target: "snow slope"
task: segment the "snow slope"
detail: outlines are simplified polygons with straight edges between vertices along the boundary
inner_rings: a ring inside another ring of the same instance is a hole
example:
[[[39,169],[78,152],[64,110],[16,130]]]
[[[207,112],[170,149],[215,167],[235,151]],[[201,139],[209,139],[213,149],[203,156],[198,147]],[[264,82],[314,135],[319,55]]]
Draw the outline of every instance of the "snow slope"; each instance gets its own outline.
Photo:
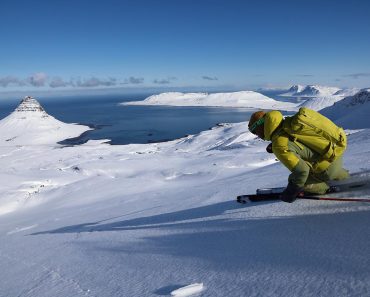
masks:
[[[289,172],[270,155],[265,152],[266,143],[255,138],[247,129],[247,123],[221,125],[196,135],[165,143],[138,145],[112,146],[96,141],[72,147],[49,145],[0,145],[0,243],[0,296],[54,297],[79,296],[109,297],[122,296],[170,296],[171,292],[188,285],[203,284],[200,296],[367,296],[370,289],[369,237],[370,203],[360,203],[299,200],[292,204],[277,201],[239,206],[234,200],[236,195],[253,192],[258,186],[285,186]],[[370,168],[369,150],[370,142],[370,129],[365,129],[348,137],[349,147],[344,159],[346,167],[352,171]],[[368,126],[369,120],[364,118],[359,122],[359,126]],[[362,192],[363,197],[370,197],[370,190]],[[1,125],[0,134],[7,132]]]
[[[338,91],[332,95],[328,96],[324,96],[314,97],[309,98],[305,101],[298,106],[300,107],[307,107],[316,110],[321,110],[332,105],[348,96],[353,96],[362,90],[353,88],[351,89],[345,89]]]
[[[350,129],[370,128],[370,89],[365,89],[352,96],[347,97],[344,99],[338,102],[331,108],[326,108],[321,110],[322,113],[336,121],[340,125]]]
[[[37,101],[34,98],[27,96],[21,102],[14,112],[0,121],[0,145],[31,145],[52,144],[65,139],[75,137],[90,129],[89,127],[81,125],[69,124],[64,123],[47,114]]]
[[[317,97],[309,98],[298,106],[301,107],[306,107],[315,110],[319,111],[320,110],[333,105],[335,103],[343,99],[344,97],[345,96],[333,95],[331,96]]]
[[[347,89],[342,89],[334,93],[333,95],[338,96],[342,96],[346,97],[348,96],[352,96],[359,92],[360,91],[362,90],[358,88],[345,88]]]
[[[200,106],[233,107],[242,107],[253,108],[270,109],[293,110],[296,106],[295,104],[283,102],[280,102],[253,91],[239,91],[241,92],[223,93],[216,93],[212,94],[204,93],[191,93],[169,92],[151,96],[142,101],[125,102],[121,105],[160,105],[183,106]]]

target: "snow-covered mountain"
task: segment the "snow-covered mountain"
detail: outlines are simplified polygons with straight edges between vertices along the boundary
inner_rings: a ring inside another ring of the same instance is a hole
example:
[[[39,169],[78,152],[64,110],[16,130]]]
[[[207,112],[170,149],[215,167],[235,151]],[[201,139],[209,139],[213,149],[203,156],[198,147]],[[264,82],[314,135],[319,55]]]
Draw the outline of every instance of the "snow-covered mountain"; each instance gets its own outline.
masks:
[[[8,116],[0,121],[0,145],[29,145],[50,144],[54,144],[59,141],[69,138],[78,136],[91,128],[88,127],[74,124],[67,124],[58,120],[46,113],[46,112],[36,99],[29,96],[26,96],[15,110]]]
[[[306,86],[300,85],[294,85],[290,87],[288,91],[282,94],[282,96],[294,96],[302,91],[305,87]]]
[[[333,106],[322,109],[320,112],[332,119],[341,126],[352,129],[363,128],[370,128],[370,122],[369,118],[370,112],[370,89],[364,89],[352,96],[347,97],[335,103]]]
[[[323,86],[315,85],[311,85],[303,86],[299,85],[295,85],[291,87],[287,93],[281,94],[281,96],[287,96],[308,97],[316,97],[329,96],[334,94],[340,91],[341,90],[340,88]]]
[[[307,107],[316,110],[321,110],[327,107],[331,106],[337,102],[342,100],[346,97],[352,96],[360,92],[361,89],[353,88],[349,88],[351,89],[343,89],[336,92],[332,95],[326,96],[322,96],[308,97],[307,100],[300,104],[299,107]]]
[[[206,93],[191,93],[169,92],[151,96],[142,101],[125,102],[121,105],[159,105],[182,106],[203,106],[226,107],[245,107],[250,108],[271,109],[292,110],[297,106],[292,103],[282,102],[272,99],[259,93],[251,91],[239,91],[241,92],[219,93],[210,94]]]
[[[359,92],[360,91],[362,90],[359,88],[344,88],[346,89],[342,89],[338,91],[333,94],[335,96],[342,96],[346,97],[348,96],[352,96]]]
[[[307,107],[314,110],[320,110],[329,106],[332,106],[334,103],[339,101],[343,99],[345,97],[341,96],[336,96],[332,95],[334,96],[329,96],[319,97],[309,98],[298,106],[301,107]]]

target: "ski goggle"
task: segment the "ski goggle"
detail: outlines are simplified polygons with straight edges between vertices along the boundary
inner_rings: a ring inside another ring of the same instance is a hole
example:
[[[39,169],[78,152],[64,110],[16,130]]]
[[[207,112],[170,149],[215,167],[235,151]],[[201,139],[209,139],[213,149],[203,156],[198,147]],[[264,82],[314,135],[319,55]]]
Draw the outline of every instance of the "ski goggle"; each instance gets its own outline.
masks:
[[[254,134],[254,133],[257,128],[258,127],[264,124],[264,117],[261,118],[254,123],[249,127],[248,128],[250,132]]]

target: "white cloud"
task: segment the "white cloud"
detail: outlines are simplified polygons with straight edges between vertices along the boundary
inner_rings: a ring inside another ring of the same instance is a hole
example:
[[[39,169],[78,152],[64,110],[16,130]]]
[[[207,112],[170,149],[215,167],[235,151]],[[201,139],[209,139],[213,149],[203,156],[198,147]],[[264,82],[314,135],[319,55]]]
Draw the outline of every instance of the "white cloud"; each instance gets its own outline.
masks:
[[[79,78],[76,82],[73,83],[74,86],[81,87],[88,87],[107,86],[115,86],[117,83],[117,79],[114,78],[102,79],[94,77],[92,77],[88,79],[84,79],[82,82]]]
[[[204,80],[215,81],[219,79],[217,77],[203,76],[202,77]]]
[[[49,84],[49,85],[51,88],[66,87],[72,84],[69,82],[64,81],[61,77],[54,77]]]
[[[160,79],[155,79],[153,82],[156,84],[169,84],[171,83],[170,80],[166,79],[162,79],[158,80]]]
[[[27,79],[28,83],[32,85],[32,86],[39,87],[44,86],[48,78],[46,74],[42,72],[38,72],[40,73],[35,73],[32,75]]]
[[[139,77],[135,77],[131,76],[130,78],[123,80],[125,81],[121,84],[140,84],[144,82],[144,78]]]
[[[354,79],[358,79],[364,77],[370,77],[370,73],[366,72],[362,72],[364,73],[356,73],[344,75],[346,77],[350,77]]]
[[[0,78],[0,86],[2,87],[6,87],[10,85],[21,86],[25,85],[25,82],[16,77],[12,76],[5,76],[7,77]]]
[[[157,84],[168,84],[172,83],[173,80],[177,80],[177,78],[175,77],[169,77],[166,79],[156,79],[152,82],[154,83]]]

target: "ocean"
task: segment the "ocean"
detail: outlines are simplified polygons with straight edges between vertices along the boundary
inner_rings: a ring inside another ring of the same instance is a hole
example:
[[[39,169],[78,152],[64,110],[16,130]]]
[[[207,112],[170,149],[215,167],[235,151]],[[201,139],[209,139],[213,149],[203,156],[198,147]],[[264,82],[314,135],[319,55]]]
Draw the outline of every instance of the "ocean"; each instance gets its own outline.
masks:
[[[213,127],[219,123],[230,123],[247,121],[254,110],[243,108],[197,107],[148,106],[123,106],[118,103],[145,99],[149,94],[136,95],[109,95],[49,98],[36,98],[44,108],[47,113],[66,123],[79,123],[96,128],[77,138],[69,140],[63,143],[72,145],[83,143],[90,139],[110,139],[110,143],[114,145],[119,144],[142,143],[161,142],[180,138],[191,134],[195,134]],[[20,101],[0,102],[0,118],[4,118],[16,108]]]

